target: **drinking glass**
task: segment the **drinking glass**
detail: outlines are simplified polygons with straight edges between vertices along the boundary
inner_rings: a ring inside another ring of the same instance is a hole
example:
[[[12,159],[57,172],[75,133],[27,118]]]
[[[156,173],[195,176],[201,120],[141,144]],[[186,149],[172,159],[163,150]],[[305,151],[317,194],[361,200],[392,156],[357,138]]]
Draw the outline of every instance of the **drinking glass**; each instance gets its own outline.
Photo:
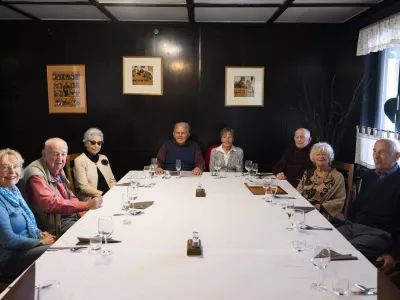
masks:
[[[130,175],[128,178],[130,186],[131,185],[137,185],[137,176],[135,175]]]
[[[316,243],[316,244],[312,246],[311,253],[311,259],[310,259],[312,263],[319,271],[319,282],[317,283],[313,283],[312,286],[313,287],[317,288],[319,290],[326,290],[326,287],[323,283],[323,275],[322,270],[328,267],[329,264],[331,259],[330,248],[328,244],[322,243]]]
[[[293,242],[292,240],[293,247],[296,252],[304,252],[306,248],[306,240],[294,240]]]
[[[177,178],[180,178],[181,176],[180,172],[181,168],[181,160],[176,160],[176,170],[178,171],[178,175]]]
[[[237,175],[234,176],[236,177],[241,177],[240,171],[241,167],[241,166],[238,162],[236,165],[235,163],[235,168]]]
[[[127,196],[131,187],[132,186],[128,186],[127,189],[127,195],[125,194],[122,195],[121,200],[121,209],[124,215],[123,224],[129,224],[130,222],[130,220],[128,218],[128,212],[131,207],[131,202],[129,198],[129,196]]]
[[[151,161],[151,166],[152,164],[154,171],[157,167],[158,169],[158,159],[156,158],[152,158]]]
[[[245,163],[245,168],[247,171],[247,175],[249,180],[250,172],[251,168],[252,170],[252,164],[253,164],[251,160],[246,160]]]
[[[332,281],[332,289],[334,293],[340,296],[345,296],[348,294],[349,290],[349,280],[345,278],[334,278]]]
[[[221,163],[219,161],[215,161],[214,167],[217,172],[217,176],[216,179],[219,179],[220,177],[220,170],[222,167]]]
[[[127,187],[127,196],[129,203],[131,203],[136,200],[137,200],[138,196],[139,190],[138,186],[134,185],[132,185]]]
[[[61,298],[60,286],[60,282],[55,280],[47,280],[49,281],[44,281],[39,284],[39,285],[35,286],[36,290],[36,299],[39,300],[60,300]]]
[[[291,231],[293,231],[293,217],[295,212],[294,207],[294,200],[290,199],[289,198],[286,202],[285,209],[285,213],[288,215],[289,223],[290,224],[289,227],[286,227],[286,230]]]
[[[90,252],[92,252],[97,253],[101,248],[102,243],[102,239],[100,235],[95,235],[90,237]]]
[[[270,193],[270,188],[271,178],[265,178],[262,182],[263,187],[265,191],[265,197],[261,198],[264,200],[269,203],[271,203],[273,200],[271,196],[267,193]]]
[[[278,190],[278,184],[276,179],[271,179],[270,186],[271,197],[274,198],[275,198],[276,195]],[[275,202],[274,203],[275,205]]]
[[[300,229],[305,223],[305,215],[304,210],[299,209],[295,209],[294,212],[294,214],[292,218],[292,223],[294,228],[296,229]]]
[[[103,237],[104,235],[104,242],[105,240],[104,246],[101,251],[101,255],[107,256],[112,254],[112,252],[108,249],[107,238],[110,237],[113,232],[114,229],[113,220],[111,216],[103,216],[105,217],[100,217],[98,220],[98,230],[99,234]]]
[[[144,166],[143,172],[145,177],[145,182],[144,186],[147,187],[151,186],[150,185],[148,181],[150,177],[150,166]]]
[[[252,168],[252,175],[255,177],[258,173],[258,163],[253,163]]]

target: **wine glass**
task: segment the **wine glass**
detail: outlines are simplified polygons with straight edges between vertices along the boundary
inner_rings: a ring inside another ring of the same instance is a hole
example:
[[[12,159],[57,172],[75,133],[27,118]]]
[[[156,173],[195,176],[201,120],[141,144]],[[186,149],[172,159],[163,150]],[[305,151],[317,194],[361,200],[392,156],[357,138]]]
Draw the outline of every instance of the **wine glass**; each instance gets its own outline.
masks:
[[[285,209],[285,213],[287,214],[289,221],[290,227],[286,227],[286,230],[291,231],[293,231],[293,216],[295,212],[294,205],[294,200],[290,199],[289,198],[286,202]]]
[[[129,199],[126,195],[127,194],[123,193],[121,199],[121,209],[124,215],[123,224],[129,224],[130,222],[130,221],[127,216],[128,214],[128,212],[131,207],[131,203]],[[129,191],[129,186],[127,188]]]
[[[178,171],[178,175],[177,178],[180,178],[181,177],[180,173],[181,167],[181,160],[176,160],[176,170]]]
[[[148,181],[151,175],[150,174],[150,166],[144,166],[143,172],[145,177],[145,185],[143,186],[147,187],[151,186],[150,185]]]
[[[247,171],[248,179],[250,175],[250,171],[252,167],[252,163],[253,164],[251,160],[246,160],[245,163],[245,168]]]
[[[105,240],[104,246],[101,251],[101,255],[107,256],[112,254],[112,252],[108,249],[107,238],[110,237],[113,232],[114,229],[113,220],[111,216],[103,216],[105,217],[100,217],[98,220],[98,230],[99,234],[103,237],[104,235],[104,242]]]
[[[312,246],[311,253],[311,259],[310,259],[313,264],[319,271],[319,282],[317,283],[313,283],[312,286],[313,287],[317,288],[319,290],[326,290],[326,286],[322,283],[323,281],[323,277],[322,270],[328,267],[328,266],[330,262],[331,258],[330,248],[328,244],[322,243],[316,243],[316,244]]]
[[[222,167],[221,163],[217,160],[216,162],[215,160],[214,168],[217,172],[217,176],[216,179],[222,178],[220,176],[220,170]]]

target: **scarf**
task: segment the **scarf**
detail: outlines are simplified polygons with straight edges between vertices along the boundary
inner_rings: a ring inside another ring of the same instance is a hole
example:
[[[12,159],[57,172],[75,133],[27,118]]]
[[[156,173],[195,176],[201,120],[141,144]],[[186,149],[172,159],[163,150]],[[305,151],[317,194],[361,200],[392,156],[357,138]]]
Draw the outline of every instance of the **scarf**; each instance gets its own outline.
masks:
[[[22,214],[26,221],[27,225],[27,229],[29,237],[38,239],[41,236],[39,235],[40,231],[37,226],[37,224],[33,214],[29,208],[27,204],[23,198],[18,188],[15,186],[10,190],[0,186],[0,195],[11,205],[16,208],[21,207],[22,209]]]

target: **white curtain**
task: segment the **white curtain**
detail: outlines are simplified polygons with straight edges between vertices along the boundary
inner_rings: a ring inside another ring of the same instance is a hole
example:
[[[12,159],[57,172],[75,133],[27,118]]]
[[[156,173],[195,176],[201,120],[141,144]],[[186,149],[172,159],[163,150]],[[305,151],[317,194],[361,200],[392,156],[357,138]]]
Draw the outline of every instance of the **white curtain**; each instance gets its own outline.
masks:
[[[356,148],[355,159],[355,163],[359,164],[370,169],[375,169],[373,158],[373,148],[376,141],[382,138],[399,139],[399,133],[397,132],[382,130],[374,128],[362,126],[357,126]]]
[[[357,56],[365,55],[371,52],[375,52],[395,46],[400,44],[400,13],[394,15],[360,30],[357,48]]]

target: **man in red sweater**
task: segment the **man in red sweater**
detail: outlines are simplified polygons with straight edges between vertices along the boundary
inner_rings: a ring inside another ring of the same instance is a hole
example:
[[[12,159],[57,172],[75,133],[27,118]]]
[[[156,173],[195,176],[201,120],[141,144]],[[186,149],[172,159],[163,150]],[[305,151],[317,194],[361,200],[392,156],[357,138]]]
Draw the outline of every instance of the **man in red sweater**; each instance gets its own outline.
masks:
[[[274,165],[272,170],[278,180],[287,180],[296,188],[305,170],[314,168],[309,156],[311,145],[311,140],[310,131],[304,128],[300,128],[295,131],[294,142],[295,140],[295,146],[290,147],[286,149],[281,158],[278,162]]]

